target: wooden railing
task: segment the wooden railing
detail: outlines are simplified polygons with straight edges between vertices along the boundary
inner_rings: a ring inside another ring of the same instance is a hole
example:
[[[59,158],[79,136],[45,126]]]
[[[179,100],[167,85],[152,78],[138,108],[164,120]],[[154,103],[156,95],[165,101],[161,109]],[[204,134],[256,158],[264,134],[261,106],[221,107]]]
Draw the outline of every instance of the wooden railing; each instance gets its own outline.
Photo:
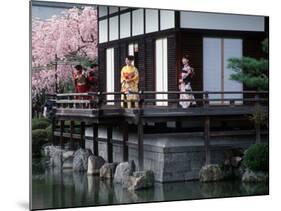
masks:
[[[180,107],[179,104],[181,102],[196,102],[197,106],[212,106],[215,102],[217,106],[220,101],[222,105],[228,105],[232,106],[238,104],[250,103],[251,104],[268,104],[268,91],[226,91],[222,92],[218,91],[189,91],[185,92],[175,91],[162,92],[150,91],[140,91],[138,92],[130,92],[129,94],[137,95],[137,100],[131,100],[131,102],[137,101],[140,108],[144,108],[152,105],[157,107],[157,103],[166,102],[168,106],[158,106],[160,107],[175,106]],[[122,92],[90,92],[88,93],[68,93],[56,94],[54,102],[58,108],[70,108],[101,109],[106,106],[111,105],[117,108],[121,108],[121,102],[127,104],[126,94],[124,99],[121,99]],[[180,94],[192,94],[196,96],[195,99],[180,99]],[[161,95],[163,94],[167,96],[174,96],[167,99],[157,99],[157,95]],[[243,96],[238,98],[234,97],[225,98],[225,96],[230,95],[234,95]],[[220,95],[224,97],[210,97],[210,95]]]

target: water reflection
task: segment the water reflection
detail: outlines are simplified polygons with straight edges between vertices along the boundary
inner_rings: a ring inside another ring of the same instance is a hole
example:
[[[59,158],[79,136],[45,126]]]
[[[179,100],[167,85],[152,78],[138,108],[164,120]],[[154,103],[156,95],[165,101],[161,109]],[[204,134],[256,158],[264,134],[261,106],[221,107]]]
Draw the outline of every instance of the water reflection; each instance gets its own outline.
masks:
[[[66,207],[89,206],[128,203],[147,202],[156,201],[175,200],[192,199],[234,196],[253,195],[268,194],[268,184],[244,184],[238,181],[227,181],[212,183],[206,183],[202,184],[197,181],[170,183],[160,184],[162,183],[156,183],[154,188],[140,191],[129,191],[118,184],[114,184],[109,180],[102,180],[96,176],[90,176],[85,173],[75,173],[70,170],[65,170],[61,171],[60,169],[38,168],[33,168],[32,185],[32,208],[36,209]]]

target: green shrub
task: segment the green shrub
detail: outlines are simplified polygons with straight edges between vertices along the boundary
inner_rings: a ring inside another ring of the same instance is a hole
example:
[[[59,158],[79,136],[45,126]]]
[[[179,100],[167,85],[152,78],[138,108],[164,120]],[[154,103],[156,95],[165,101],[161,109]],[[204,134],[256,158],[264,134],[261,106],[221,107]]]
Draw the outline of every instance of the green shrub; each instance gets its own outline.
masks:
[[[42,146],[46,143],[47,143],[48,139],[48,133],[46,129],[34,129],[36,130],[32,130],[32,155],[34,156],[38,156],[40,154],[40,150]]]
[[[48,119],[44,118],[36,118],[32,119],[32,130],[39,129],[43,129],[47,128],[50,124],[50,121]]]
[[[269,169],[269,148],[268,144],[253,144],[247,149],[243,158],[243,164],[250,169],[254,171],[268,171]]]
[[[50,124],[45,130],[47,133],[47,140],[50,142],[52,139],[52,127]]]
[[[32,142],[42,141],[46,141],[48,137],[48,134],[46,129],[34,129],[36,130],[32,130]]]

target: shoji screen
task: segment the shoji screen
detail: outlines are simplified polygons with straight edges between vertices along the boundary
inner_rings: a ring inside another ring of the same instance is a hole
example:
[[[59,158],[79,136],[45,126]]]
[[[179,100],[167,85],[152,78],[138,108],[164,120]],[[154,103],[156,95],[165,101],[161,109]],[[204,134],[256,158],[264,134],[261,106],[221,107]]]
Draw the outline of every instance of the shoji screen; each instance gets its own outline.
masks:
[[[114,48],[110,48],[106,50],[106,82],[106,91],[109,92],[114,92]],[[107,100],[112,100],[114,99],[114,95],[107,95]],[[110,102],[107,104],[115,104]]]
[[[221,48],[221,39],[219,38],[204,38],[203,43],[204,48],[203,51],[203,83],[204,91],[221,91],[221,85],[222,81],[221,76],[221,64],[222,60],[221,53],[222,55]],[[213,94],[208,96],[211,98],[221,98],[221,96],[216,94]]]
[[[242,39],[234,39],[212,38],[204,38],[203,41],[203,83],[204,91],[242,91],[243,89],[242,84],[236,81],[230,80],[230,76],[233,72],[231,69],[227,68],[228,64],[228,59],[233,57],[240,58],[242,57]],[[242,98],[242,94],[209,94],[210,98],[219,98],[223,99],[228,98]],[[229,103],[229,101],[225,101],[221,101],[213,102],[213,104],[218,103]]]
[[[167,38],[162,38],[164,39],[157,39],[156,41],[156,45],[155,50],[156,56],[155,60],[156,66],[156,78],[155,76],[156,84],[156,91],[160,92],[164,92],[168,91],[168,82],[167,75],[168,77],[167,68],[168,63],[167,56]],[[156,97],[156,99],[167,99],[167,94],[157,94]],[[157,102],[156,105],[162,106],[166,106],[169,104],[166,102]]]
[[[224,90],[227,91],[241,91],[243,90],[243,86],[242,83],[238,82],[239,81],[230,80],[230,76],[233,72],[231,69],[227,68],[228,63],[228,59],[233,57],[240,58],[242,57],[242,40],[240,39],[223,39],[224,51]],[[240,98],[240,99],[244,96],[241,94],[226,94],[225,93],[224,98]]]

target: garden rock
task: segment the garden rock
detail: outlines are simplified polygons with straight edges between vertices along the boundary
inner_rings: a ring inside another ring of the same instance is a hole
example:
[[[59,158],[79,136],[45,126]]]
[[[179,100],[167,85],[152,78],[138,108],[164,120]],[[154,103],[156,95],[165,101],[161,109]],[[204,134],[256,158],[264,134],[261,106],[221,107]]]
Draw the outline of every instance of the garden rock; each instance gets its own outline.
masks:
[[[69,158],[74,156],[74,151],[64,151],[63,154],[63,160],[65,160],[69,159]]]
[[[59,149],[54,149],[56,150],[52,151],[51,155],[52,161],[52,163],[54,167],[61,168],[63,164],[63,150]]]
[[[91,151],[87,149],[83,149],[81,148],[76,151],[75,151],[74,155],[73,164],[73,170],[76,171],[87,171],[88,167],[88,157],[91,155]]]
[[[236,157],[232,157],[231,160],[231,165],[236,168],[239,167],[240,164],[242,160],[242,157],[238,156],[234,156]]]
[[[217,181],[223,179],[223,173],[219,166],[220,165],[214,164],[211,164],[203,166],[199,172],[199,178],[200,182],[206,182]]]
[[[119,163],[105,163],[100,169],[100,176],[101,178],[112,179],[114,176],[115,171],[118,164]]]
[[[62,168],[65,169],[72,169],[73,167],[73,157],[70,157],[68,158],[63,161],[63,165]]]
[[[133,173],[133,176],[129,176],[124,179],[123,184],[123,188],[128,188],[128,190],[137,190],[149,188],[154,186],[154,175],[153,171],[149,170],[147,171],[138,171]]]
[[[105,161],[102,157],[98,156],[90,155],[88,158],[88,169],[87,174],[90,175],[99,174],[99,171],[101,167],[102,167],[105,162]]]
[[[247,168],[242,177],[242,181],[245,182],[268,182],[269,178],[269,176],[268,172],[258,171],[253,171]]]
[[[135,166],[134,161],[129,161],[131,162],[122,162],[117,165],[116,170],[114,176],[114,182],[116,183],[120,183],[122,184],[123,182],[127,177],[132,175],[135,170]]]

